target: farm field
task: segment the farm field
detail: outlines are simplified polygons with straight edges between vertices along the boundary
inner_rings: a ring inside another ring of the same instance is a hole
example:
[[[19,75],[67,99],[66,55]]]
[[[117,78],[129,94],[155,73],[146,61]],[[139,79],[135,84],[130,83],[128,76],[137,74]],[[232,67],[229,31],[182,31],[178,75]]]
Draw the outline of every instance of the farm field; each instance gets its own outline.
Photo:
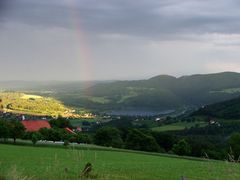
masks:
[[[82,126],[82,123],[87,121],[89,123],[94,123],[98,121],[98,120],[94,118],[90,119],[91,118],[86,119],[82,118],[83,119],[78,118],[80,119],[71,119],[69,120],[72,126]]]
[[[128,152],[122,152],[98,150],[77,150],[60,148],[46,147],[32,147],[0,144],[0,178],[17,179],[79,179],[79,175],[88,161],[93,164],[92,178],[97,179],[125,179],[154,180],[165,179],[170,180],[181,179],[181,176],[184,176],[186,180],[211,179],[225,180],[226,179],[240,179],[240,166],[237,164],[218,161],[212,161],[208,160],[204,161],[198,160],[192,160],[169,157],[165,157],[154,155],[141,154]]]
[[[190,128],[195,126],[202,127],[206,126],[208,124],[205,122],[177,122],[179,123],[168,124],[170,125],[165,125],[157,127],[152,128],[153,131],[157,131],[161,132],[165,131],[169,131],[182,130],[186,128]]]

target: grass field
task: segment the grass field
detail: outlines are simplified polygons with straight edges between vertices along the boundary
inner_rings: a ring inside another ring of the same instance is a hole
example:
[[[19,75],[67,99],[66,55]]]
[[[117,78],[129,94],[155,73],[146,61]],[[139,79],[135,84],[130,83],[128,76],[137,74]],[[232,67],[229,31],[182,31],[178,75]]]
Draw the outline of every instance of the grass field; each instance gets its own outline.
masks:
[[[101,104],[105,104],[110,102],[110,100],[105,97],[101,97],[87,96],[88,99],[93,102]]]
[[[207,161],[191,160],[151,155],[126,152],[121,152],[98,150],[78,150],[58,148],[48,147],[34,147],[7,145],[0,145],[0,179],[8,178],[6,179],[54,179],[79,179],[79,175],[87,162],[93,163],[93,176],[97,179],[116,180],[121,179],[158,180],[162,179],[171,180],[181,179],[181,176],[184,176],[186,180],[215,179],[221,180],[240,179],[240,166],[237,164],[218,161]]]
[[[27,94],[19,92],[0,92],[0,98],[2,101],[2,103],[4,111],[15,113],[42,116],[56,116],[60,115],[65,117],[70,114],[71,116],[71,109],[65,107],[63,103],[55,99],[50,97],[46,97],[35,95]]]
[[[225,93],[230,94],[239,93],[240,92],[240,88],[227,88],[229,89],[225,89],[218,91],[212,91],[209,93]]]
[[[82,126],[82,122],[86,121],[90,123],[96,122],[99,120],[95,118],[91,119],[87,119],[81,118],[83,119],[71,119],[69,120],[72,126]]]
[[[207,125],[207,123],[205,122],[176,122],[178,123],[168,124],[170,125],[165,125],[157,127],[152,128],[153,131],[160,131],[158,132],[168,131],[183,130],[183,129],[188,128],[195,127],[197,125],[199,127],[203,127]]]

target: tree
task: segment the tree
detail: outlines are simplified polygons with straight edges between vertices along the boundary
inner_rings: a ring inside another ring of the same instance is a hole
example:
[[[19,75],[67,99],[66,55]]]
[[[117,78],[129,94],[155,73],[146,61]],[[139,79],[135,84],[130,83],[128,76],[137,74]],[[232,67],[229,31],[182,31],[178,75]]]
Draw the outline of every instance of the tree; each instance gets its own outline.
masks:
[[[95,143],[95,144],[110,147],[108,146],[115,147],[119,148],[123,146],[123,142],[119,131],[117,128],[108,127],[104,127],[97,130],[97,131],[94,137]]]
[[[50,120],[49,122],[51,126],[51,127],[56,128],[61,128],[72,127],[72,126],[69,120],[66,119],[60,116],[58,119]]]
[[[5,140],[10,136],[9,127],[8,123],[6,121],[2,120],[0,120],[0,138],[3,138]]]
[[[45,128],[41,128],[39,131],[39,132],[41,135],[41,139],[44,140],[49,140],[50,138],[50,134],[49,136],[50,132],[49,129]]]
[[[62,140],[62,135],[63,137],[62,132],[61,130],[56,128],[57,129],[49,129],[49,140],[51,141],[55,141],[53,142],[58,141]]]
[[[189,155],[191,152],[191,147],[187,142],[185,139],[181,139],[183,140],[178,141],[178,143],[173,145],[172,151],[176,154],[181,156],[185,155]]]
[[[152,132],[153,136],[156,140],[157,142],[160,146],[161,147],[165,149],[165,151],[170,151],[175,143],[176,143],[176,136],[170,133],[166,132]]]
[[[34,146],[41,138],[41,134],[38,132],[33,132],[31,135],[31,140]]]
[[[78,133],[73,137],[75,137],[74,142],[77,142],[78,144],[81,143],[88,143],[86,144],[91,143],[91,139],[90,139],[89,135],[85,134],[78,132],[80,133]]]
[[[229,144],[232,151],[233,152],[231,152],[235,159],[238,159],[240,156],[240,133],[235,133],[233,134],[232,134],[228,141]]]
[[[10,137],[13,138],[14,142],[15,143],[16,143],[16,139],[19,138],[21,138],[23,135],[25,131],[25,127],[23,126],[21,122],[14,120],[16,121],[11,121],[9,125],[10,129]]]
[[[159,146],[154,138],[150,135],[145,134],[139,130],[133,129],[132,131],[131,129],[127,136],[125,144],[125,146],[127,149],[140,150],[144,151],[157,152],[161,151],[161,150],[160,146]]]
[[[63,140],[62,141],[66,140],[72,142],[76,141],[75,140],[74,135],[69,133],[64,129],[58,128],[46,129],[48,128],[43,128],[39,130],[39,134],[40,133],[43,140],[55,141],[59,141]]]
[[[3,102],[1,98],[0,101],[0,110],[3,110],[3,106],[2,102]]]

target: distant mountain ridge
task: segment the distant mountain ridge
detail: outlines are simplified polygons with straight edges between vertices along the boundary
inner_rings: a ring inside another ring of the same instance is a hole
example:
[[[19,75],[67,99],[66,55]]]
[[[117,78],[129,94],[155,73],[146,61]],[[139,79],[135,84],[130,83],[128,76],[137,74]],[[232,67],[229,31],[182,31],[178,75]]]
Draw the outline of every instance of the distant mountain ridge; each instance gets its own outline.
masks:
[[[88,84],[81,82],[53,82],[31,84],[30,82],[25,82],[25,84],[21,84],[21,82],[16,83],[17,88],[14,86],[14,82],[8,83],[0,83],[0,89],[7,85],[14,90],[22,90],[24,91],[33,90],[34,92],[51,90],[55,93],[47,95],[56,97],[67,105],[92,109],[101,110],[165,110],[176,109],[180,107],[200,107],[204,105],[210,104],[227,100],[240,96],[240,73],[232,72],[221,72],[223,73],[207,74],[199,74],[187,76],[177,77],[166,75],[160,75],[144,80],[135,80],[107,82],[89,82]]]
[[[83,107],[106,109],[170,109],[185,106],[200,106],[230,99],[240,95],[240,73],[230,72],[222,72],[224,73],[206,74],[200,74],[188,76],[183,76],[178,78],[166,75],[159,75],[146,80],[126,81],[119,81],[108,83],[100,83],[86,89],[85,88],[85,93],[81,92],[78,97],[75,97],[74,102],[69,99],[64,99],[73,105],[79,105]]]

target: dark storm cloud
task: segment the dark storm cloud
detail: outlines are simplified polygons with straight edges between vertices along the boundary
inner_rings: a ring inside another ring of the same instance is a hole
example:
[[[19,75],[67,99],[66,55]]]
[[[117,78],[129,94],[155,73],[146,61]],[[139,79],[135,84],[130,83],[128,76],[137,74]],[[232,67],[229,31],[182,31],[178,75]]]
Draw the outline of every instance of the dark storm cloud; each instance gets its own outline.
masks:
[[[240,33],[240,20],[239,22],[240,14],[239,12],[240,4],[238,0],[186,0],[182,1],[176,0],[139,0],[135,1],[123,0],[72,0],[68,1],[60,0],[43,0],[39,1],[31,0],[12,0],[10,4],[12,8],[7,12],[2,20],[8,21],[19,22],[33,25],[48,26],[46,27],[58,26],[66,28],[72,28],[74,21],[79,21],[89,33],[118,34],[122,34],[154,38],[165,38],[179,36],[182,34],[191,33],[210,33],[214,32],[221,33]]]
[[[4,13],[8,10],[8,7],[9,1],[5,0],[1,0],[0,3],[0,18],[3,14]]]
[[[29,80],[76,80],[144,78],[160,74],[180,75],[209,72],[228,71],[240,71],[239,57],[240,31],[240,0],[234,0],[4,0],[0,0],[0,63],[2,68],[0,72],[0,78],[12,80],[18,79]]]

